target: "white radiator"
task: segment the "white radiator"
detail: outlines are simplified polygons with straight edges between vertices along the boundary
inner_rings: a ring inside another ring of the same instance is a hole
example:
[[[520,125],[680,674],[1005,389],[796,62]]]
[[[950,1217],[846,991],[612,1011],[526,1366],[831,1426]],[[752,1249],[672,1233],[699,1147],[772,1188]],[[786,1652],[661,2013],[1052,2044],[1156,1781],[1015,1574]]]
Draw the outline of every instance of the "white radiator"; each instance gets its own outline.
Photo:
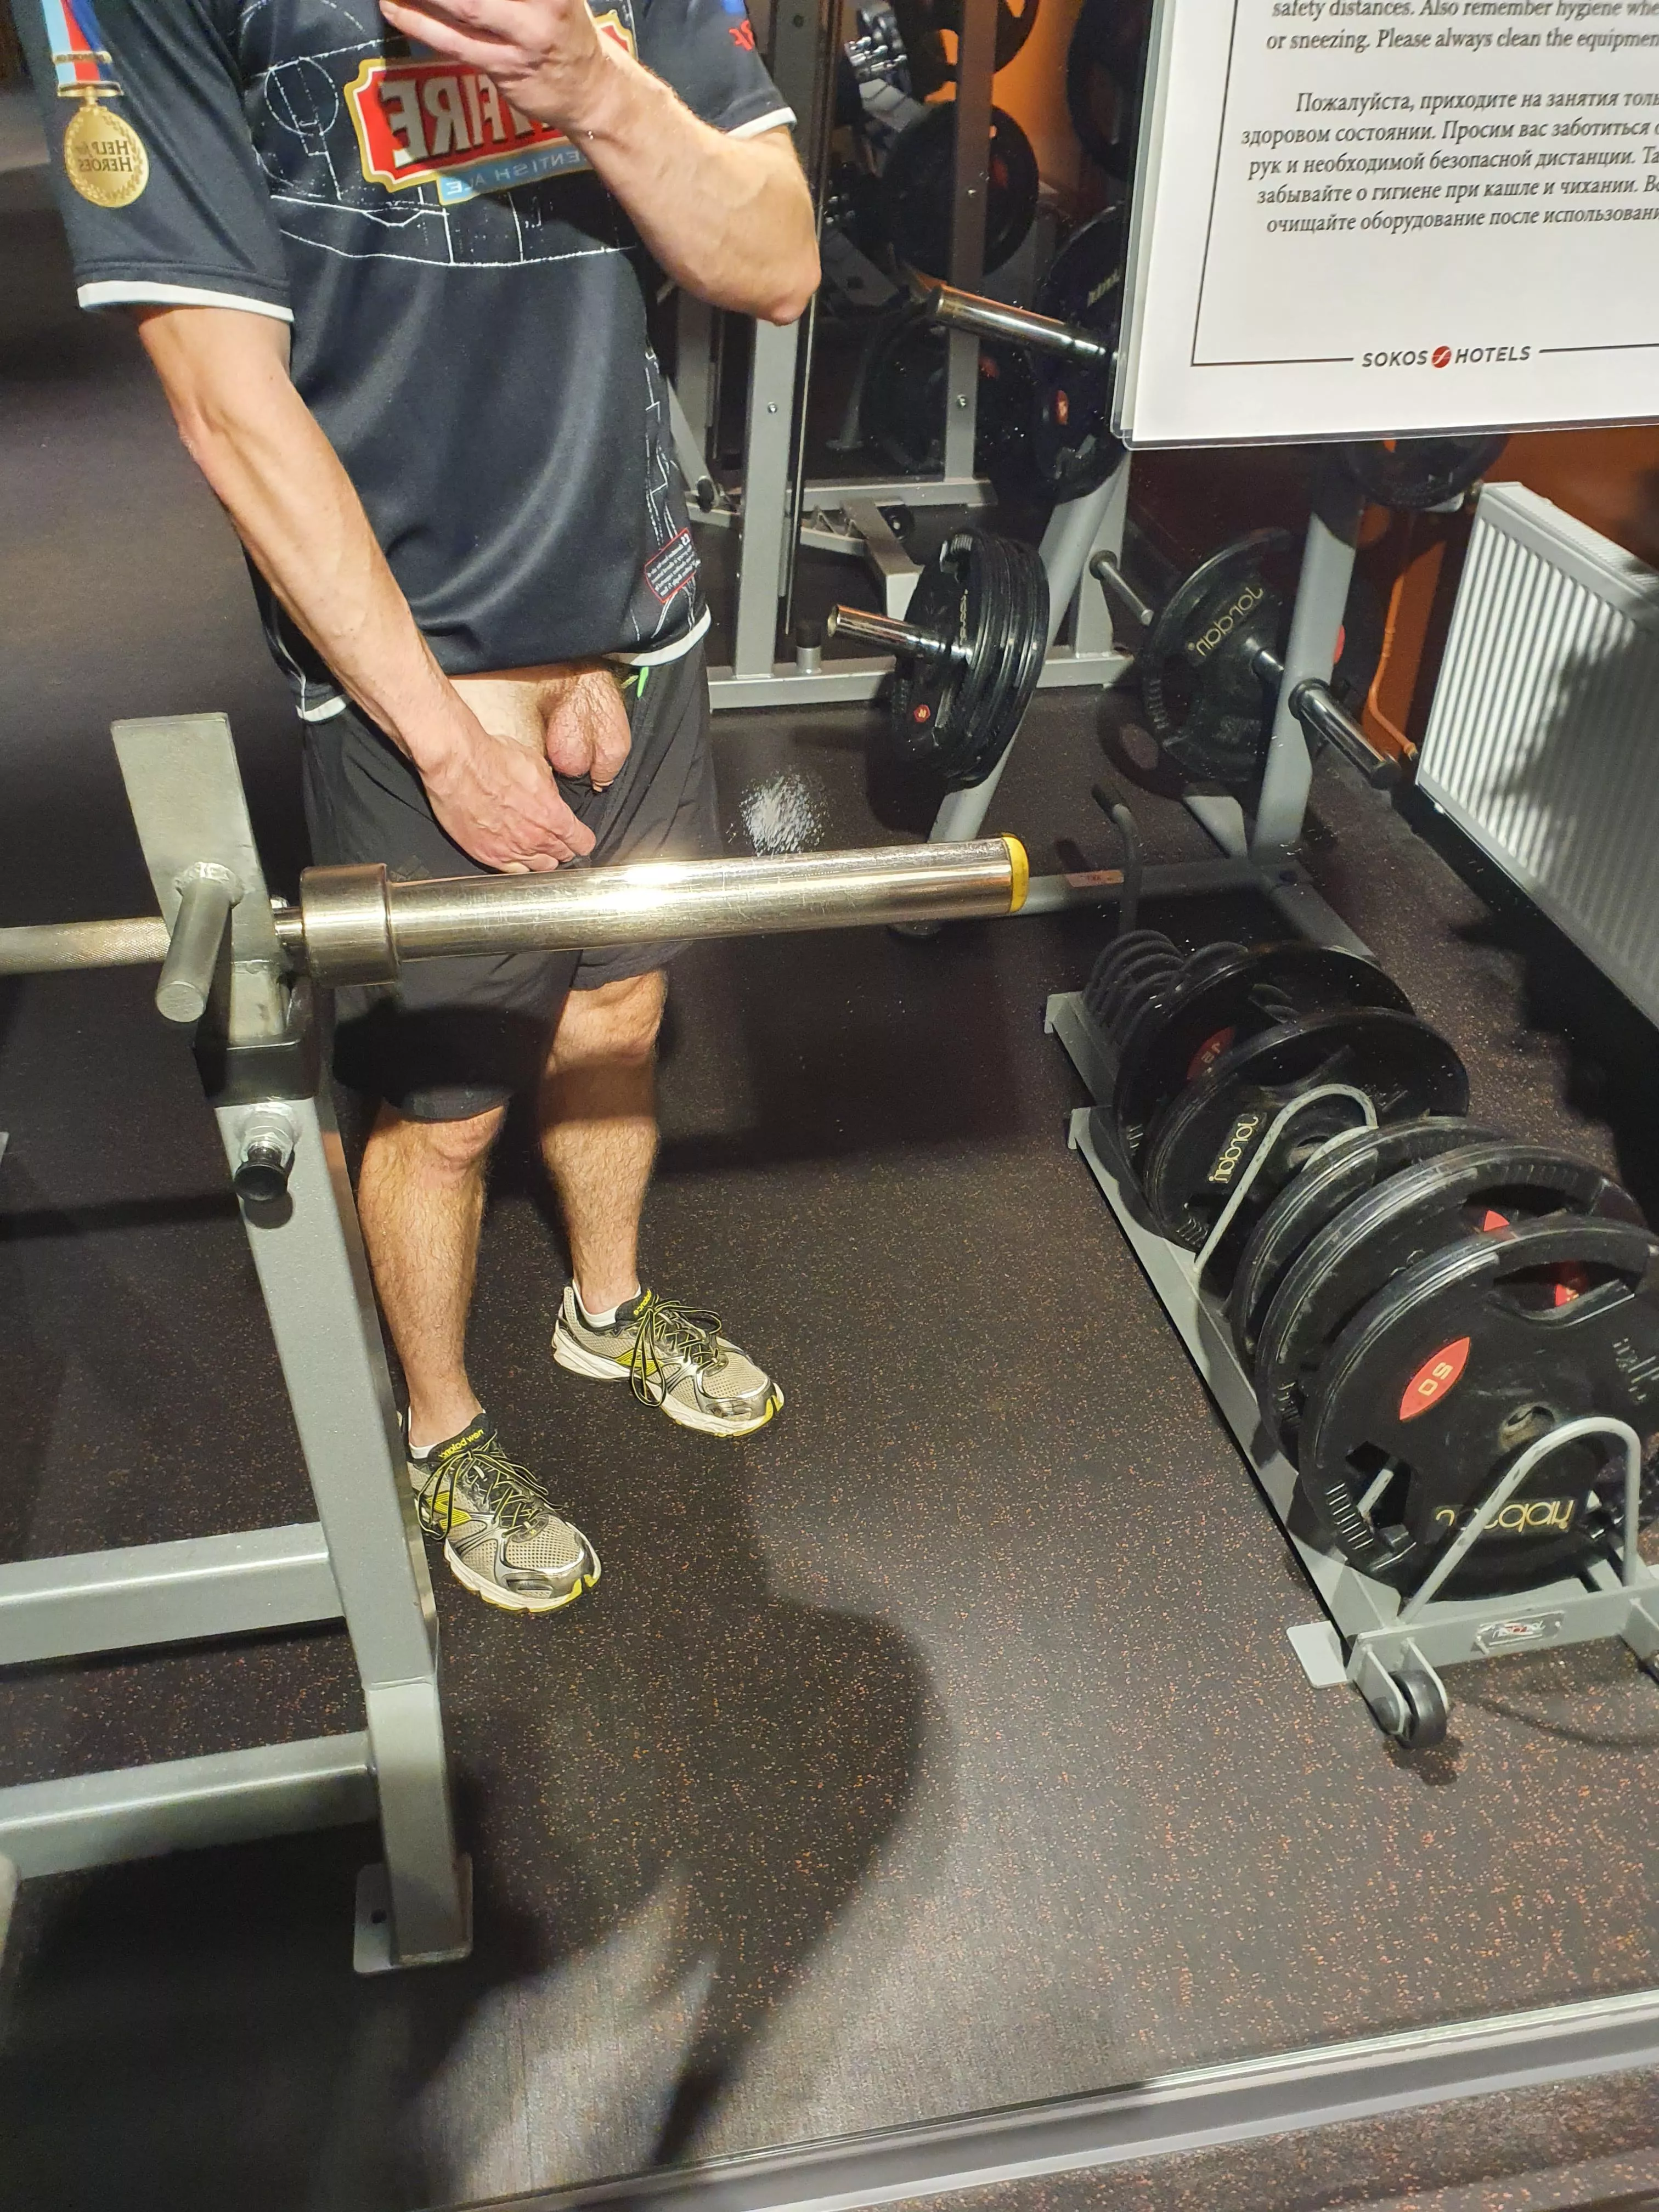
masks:
[[[1482,490],[1419,769],[1418,782],[1646,1014],[1659,1020],[1659,574],[1526,488],[1502,483]]]

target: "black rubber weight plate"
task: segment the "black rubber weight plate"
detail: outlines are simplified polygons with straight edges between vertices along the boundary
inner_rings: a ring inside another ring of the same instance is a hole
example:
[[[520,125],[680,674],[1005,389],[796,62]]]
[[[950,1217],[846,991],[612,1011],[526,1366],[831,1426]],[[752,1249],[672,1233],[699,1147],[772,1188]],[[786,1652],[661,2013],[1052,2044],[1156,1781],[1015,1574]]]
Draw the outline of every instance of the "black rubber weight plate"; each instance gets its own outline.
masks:
[[[982,656],[976,653],[971,661],[902,662],[893,683],[890,712],[896,749],[902,761],[934,765],[963,729],[971,727],[983,681]],[[969,532],[948,539],[916,582],[906,619],[914,626],[971,647],[984,635],[985,578],[983,565]]]
[[[1432,1115],[1462,1115],[1468,1104],[1468,1076],[1452,1045],[1413,1015],[1384,1008],[1361,1008],[1312,1017],[1266,1031],[1222,1053],[1209,1069],[1179,1093],[1155,1121],[1144,1149],[1143,1187],[1149,1207],[1168,1237],[1196,1249],[1206,1241],[1257,1145],[1265,1141],[1279,1109],[1305,1091],[1328,1083],[1351,1085],[1369,1097],[1379,1125]],[[1258,1216],[1307,1156],[1304,1147],[1352,1126],[1352,1114],[1325,1123],[1312,1109],[1295,1133],[1296,1146],[1260,1178],[1252,1207],[1237,1231],[1241,1247]]]
[[[1332,1345],[1354,1314],[1408,1268],[1455,1242],[1559,1213],[1641,1224],[1641,1212],[1630,1195],[1595,1166],[1545,1147],[1496,1139],[1457,1148],[1406,1170],[1354,1200],[1309,1242],[1289,1269],[1262,1318],[1254,1378],[1263,1419],[1294,1462],[1306,1394]]]
[[[955,102],[934,106],[905,128],[892,146],[881,175],[881,194],[887,229],[896,253],[914,269],[942,280],[947,278],[954,186]],[[1018,248],[1035,219],[1038,197],[1038,170],[1030,143],[1012,118],[999,108],[992,109],[983,265],[988,273],[998,268]]]
[[[1372,1301],[1344,1329],[1316,1378],[1304,1417],[1299,1487],[1330,1532],[1334,1548],[1364,1571],[1404,1589],[1413,1588],[1520,1452],[1553,1425],[1594,1414],[1626,1421],[1642,1440],[1650,1473],[1644,1486],[1644,1518],[1651,1511],[1656,1390],[1659,1389],[1659,1237],[1620,1221],[1550,1220],[1468,1239],[1426,1258]],[[1482,1535],[1445,1588],[1448,1595],[1520,1589],[1552,1577],[1599,1544],[1623,1507],[1624,1457],[1610,1440],[1588,1439],[1547,1455]],[[1587,1286],[1558,1304],[1562,1284]]]
[[[1051,353],[1034,351],[1030,465],[1042,494],[1058,501],[1079,498],[1098,488],[1122,459],[1124,448],[1110,432],[1110,413],[1121,309],[1127,236],[1124,210],[1111,208],[1079,228],[1056,257],[1036,300],[1037,312],[1091,334],[1109,348],[1109,357],[1091,363],[1065,360]]]
[[[1145,1006],[1121,1036],[1119,1071],[1112,1103],[1131,1158],[1138,1156],[1147,1128],[1167,1103],[1227,1049],[1289,1019],[1350,1006],[1412,1010],[1402,991],[1373,961],[1337,950],[1298,942],[1240,949],[1231,958],[1208,964],[1190,963],[1165,998]]]
[[[1461,1117],[1429,1117],[1380,1128],[1360,1128],[1336,1139],[1276,1197],[1251,1234],[1242,1253],[1229,1302],[1229,1321],[1236,1349],[1247,1368],[1254,1364],[1259,1330],[1268,1304],[1291,1265],[1310,1240],[1350,1204],[1398,1171],[1465,1145],[1496,1139],[1496,1133],[1473,1127]]]

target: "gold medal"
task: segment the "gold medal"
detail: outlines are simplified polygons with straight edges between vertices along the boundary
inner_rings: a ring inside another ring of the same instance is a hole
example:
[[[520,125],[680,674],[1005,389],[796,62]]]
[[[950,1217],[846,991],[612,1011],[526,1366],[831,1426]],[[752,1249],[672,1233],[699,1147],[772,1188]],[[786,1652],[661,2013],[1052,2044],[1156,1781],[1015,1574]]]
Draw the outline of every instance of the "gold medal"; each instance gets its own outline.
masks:
[[[149,167],[146,149],[137,131],[118,114],[88,96],[66,125],[62,155],[68,179],[80,197],[98,207],[113,210],[131,205],[143,193],[149,179]]]

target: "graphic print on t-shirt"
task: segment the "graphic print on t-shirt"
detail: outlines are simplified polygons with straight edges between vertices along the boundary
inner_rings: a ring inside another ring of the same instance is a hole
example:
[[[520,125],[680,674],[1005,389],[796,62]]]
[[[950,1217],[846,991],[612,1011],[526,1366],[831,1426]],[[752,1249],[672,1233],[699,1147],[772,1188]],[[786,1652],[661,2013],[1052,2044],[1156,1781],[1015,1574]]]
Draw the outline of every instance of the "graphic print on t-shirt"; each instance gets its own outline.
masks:
[[[364,60],[343,92],[356,131],[364,179],[395,191],[432,182],[441,202],[453,204],[483,192],[507,191],[590,164],[563,131],[520,112],[483,72],[447,63],[383,57]],[[599,33],[633,57],[637,50],[631,29],[614,10],[593,17]]]
[[[623,207],[568,138],[515,110],[501,87],[390,31],[377,0],[30,0],[17,12],[42,109],[82,304],[100,307],[210,300],[291,322],[290,377],[349,473],[416,623],[444,670],[457,676],[615,653],[672,653],[706,623],[661,377],[649,355],[637,236]],[[792,119],[757,54],[731,33],[746,24],[741,0],[587,0],[597,24],[718,131],[749,134]],[[269,635],[309,717],[330,712],[333,678],[255,577]],[[116,173],[101,139],[82,165],[64,125],[86,100],[137,133],[149,163]]]

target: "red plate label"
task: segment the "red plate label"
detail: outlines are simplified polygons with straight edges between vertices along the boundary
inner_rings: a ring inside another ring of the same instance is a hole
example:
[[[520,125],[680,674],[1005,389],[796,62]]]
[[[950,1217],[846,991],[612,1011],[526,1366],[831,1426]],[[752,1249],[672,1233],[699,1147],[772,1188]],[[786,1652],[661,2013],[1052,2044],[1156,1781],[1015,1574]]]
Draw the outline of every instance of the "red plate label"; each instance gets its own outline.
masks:
[[[1466,1336],[1449,1343],[1424,1363],[1408,1383],[1400,1402],[1399,1417],[1403,1423],[1415,1418],[1439,1401],[1458,1381],[1465,1369],[1470,1349],[1470,1339]]]
[[[1495,1210],[1487,1209],[1480,1225],[1481,1231],[1488,1233],[1508,1228],[1510,1224],[1509,1218]]]
[[[1186,1082],[1192,1083],[1234,1042],[1237,1033],[1235,1027],[1229,1026],[1215,1033],[1202,1044],[1194,1056],[1186,1073]]]

